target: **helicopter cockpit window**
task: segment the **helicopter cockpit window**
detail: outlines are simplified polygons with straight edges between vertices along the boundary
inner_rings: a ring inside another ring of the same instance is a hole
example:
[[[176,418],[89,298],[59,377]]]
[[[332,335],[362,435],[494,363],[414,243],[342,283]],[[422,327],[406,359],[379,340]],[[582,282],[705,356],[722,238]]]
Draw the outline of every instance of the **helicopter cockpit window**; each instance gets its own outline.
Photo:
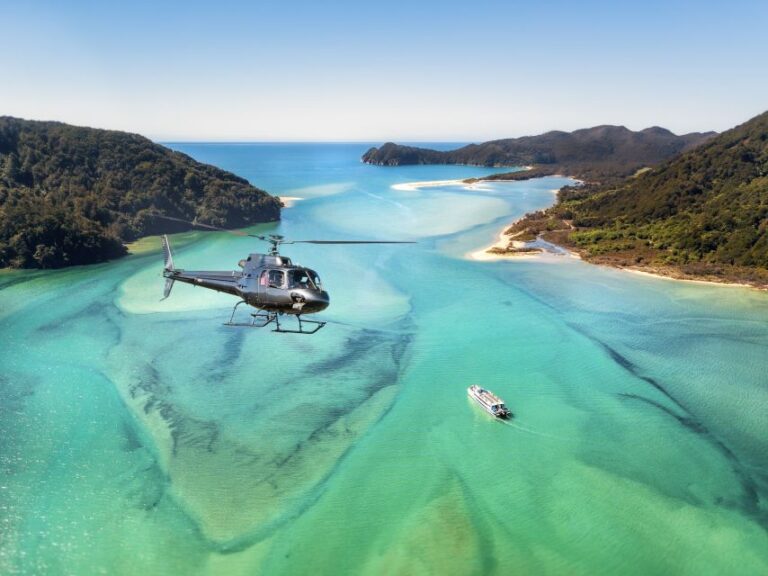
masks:
[[[321,281],[317,273],[311,270],[308,270],[308,274],[309,273],[312,280],[318,290],[322,290],[322,286]]]
[[[284,281],[284,272],[279,270],[269,270],[269,287],[278,288],[282,288]]]
[[[311,288],[310,280],[309,276],[305,270],[293,270],[289,272],[289,288]]]
[[[301,288],[322,290],[320,283],[319,278],[315,272],[307,269],[298,269],[289,271],[289,288]]]

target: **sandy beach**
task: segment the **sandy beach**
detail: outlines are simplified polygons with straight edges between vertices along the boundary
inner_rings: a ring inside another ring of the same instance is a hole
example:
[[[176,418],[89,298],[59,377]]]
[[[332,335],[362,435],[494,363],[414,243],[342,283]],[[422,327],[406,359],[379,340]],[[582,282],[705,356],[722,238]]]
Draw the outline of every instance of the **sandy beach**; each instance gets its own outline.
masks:
[[[290,196],[279,196],[279,198],[285,208],[289,208],[295,205],[295,203],[303,199],[302,197]]]
[[[565,254],[557,254],[549,251],[543,250],[539,252],[522,252],[492,253],[488,251],[493,248],[506,249],[510,242],[509,237],[502,233],[499,237],[499,241],[493,245],[485,247],[479,250],[467,253],[466,258],[472,260],[485,262],[505,260],[538,260],[544,262],[554,262],[563,261],[563,259],[581,259],[577,253],[569,251]],[[511,240],[513,248],[522,248],[526,246],[526,242]]]
[[[504,233],[506,227],[498,236],[498,241],[494,244],[472,252],[467,253],[466,258],[477,261],[493,261],[509,259],[520,259],[529,260],[538,258],[543,254],[539,253],[513,253],[501,254],[488,252],[494,248],[503,249],[507,249],[510,243],[516,248],[521,248],[525,246],[525,242],[512,240],[509,236]]]
[[[511,242],[513,248],[522,248],[526,246],[526,242],[514,240],[510,235],[505,234],[505,231],[522,219],[517,219],[504,227],[498,236],[497,242],[475,251],[467,253],[466,258],[477,261],[493,261],[514,259],[516,260],[521,259],[526,260],[539,259],[549,256],[554,256],[561,257],[564,255],[555,254],[551,254],[545,251],[538,253],[527,253],[523,252],[517,253],[512,252],[504,254],[494,253],[490,253],[489,250],[495,249],[507,249]],[[580,259],[580,256],[574,252],[568,251],[568,257]],[[551,192],[556,195],[559,189],[552,189]]]
[[[625,267],[614,267],[619,270],[630,273],[658,279],[706,285],[712,285],[742,288],[750,288],[763,291],[766,291],[766,288],[745,283],[729,282],[722,282],[715,280],[702,280],[690,278],[681,278],[648,271]]]

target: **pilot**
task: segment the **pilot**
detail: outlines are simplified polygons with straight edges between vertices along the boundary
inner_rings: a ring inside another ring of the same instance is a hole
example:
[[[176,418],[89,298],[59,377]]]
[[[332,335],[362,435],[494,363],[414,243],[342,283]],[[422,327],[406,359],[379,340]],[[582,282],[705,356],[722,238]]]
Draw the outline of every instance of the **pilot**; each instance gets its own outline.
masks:
[[[277,270],[273,270],[269,272],[269,287],[281,288],[283,284],[284,275],[282,271]]]
[[[291,288],[307,288],[309,287],[307,274],[300,270],[295,270],[290,273]]]

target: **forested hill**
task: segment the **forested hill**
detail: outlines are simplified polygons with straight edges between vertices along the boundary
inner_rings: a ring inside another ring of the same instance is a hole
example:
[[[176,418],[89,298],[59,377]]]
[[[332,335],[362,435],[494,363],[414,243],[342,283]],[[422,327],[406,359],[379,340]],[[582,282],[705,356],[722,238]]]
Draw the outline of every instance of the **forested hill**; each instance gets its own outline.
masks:
[[[491,141],[480,144],[473,144],[451,151],[439,151],[387,143],[379,148],[372,148],[363,155],[362,160],[367,163],[379,165],[434,164],[460,164],[502,167],[532,165],[535,169],[534,175],[561,173],[589,180],[601,180],[629,175],[640,168],[657,164],[697,145],[712,137],[714,133],[694,133],[678,136],[666,129],[655,127],[639,131],[632,131],[622,126],[598,126],[572,132],[552,131],[541,135]]]
[[[575,231],[549,232],[549,237],[575,246],[586,257],[597,262],[644,268],[659,268],[661,272],[687,276],[703,276],[768,285],[768,111],[714,138],[705,144],[653,169],[616,185],[562,189],[559,203],[543,216],[531,217],[515,226],[517,230],[534,227],[539,230],[557,228],[556,219],[564,220],[575,227]]]
[[[190,226],[153,217],[155,213],[226,227],[243,227],[259,222],[279,220],[281,202],[234,174],[198,162],[135,134],[71,126],[62,123],[32,121],[0,116],[0,267],[51,268],[104,261],[127,253],[123,243],[145,235],[180,231]]]

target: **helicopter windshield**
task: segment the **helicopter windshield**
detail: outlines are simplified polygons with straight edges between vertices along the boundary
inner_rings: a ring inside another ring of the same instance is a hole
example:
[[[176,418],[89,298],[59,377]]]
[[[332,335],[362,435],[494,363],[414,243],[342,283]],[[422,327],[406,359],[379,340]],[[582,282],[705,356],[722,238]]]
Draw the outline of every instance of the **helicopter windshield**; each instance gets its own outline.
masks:
[[[314,271],[306,269],[294,269],[289,272],[289,288],[304,288],[320,290],[322,289],[319,277],[317,275]]]

